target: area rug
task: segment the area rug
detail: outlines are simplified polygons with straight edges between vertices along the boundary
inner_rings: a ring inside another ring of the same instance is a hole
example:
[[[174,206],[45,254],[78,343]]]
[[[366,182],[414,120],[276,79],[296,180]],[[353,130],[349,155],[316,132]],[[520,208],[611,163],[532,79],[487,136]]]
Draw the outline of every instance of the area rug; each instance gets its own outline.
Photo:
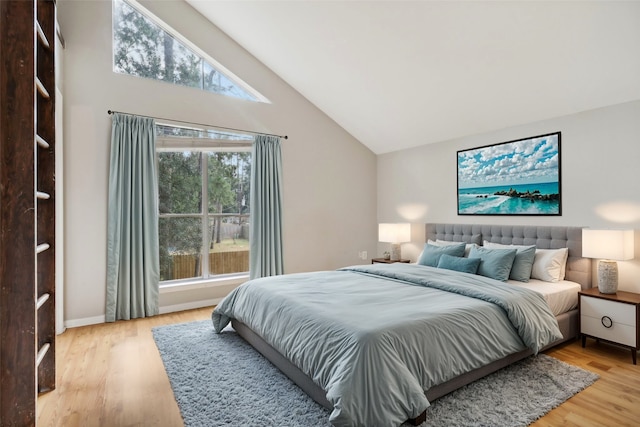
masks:
[[[329,426],[329,411],[311,399],[282,373],[229,328],[217,335],[214,331],[210,320],[153,328],[153,335],[159,350],[186,427],[243,426],[286,426],[290,427]],[[427,411],[427,420],[421,427],[478,426],[526,426],[596,381],[598,375],[542,354],[535,357],[530,357],[462,388],[433,402]]]

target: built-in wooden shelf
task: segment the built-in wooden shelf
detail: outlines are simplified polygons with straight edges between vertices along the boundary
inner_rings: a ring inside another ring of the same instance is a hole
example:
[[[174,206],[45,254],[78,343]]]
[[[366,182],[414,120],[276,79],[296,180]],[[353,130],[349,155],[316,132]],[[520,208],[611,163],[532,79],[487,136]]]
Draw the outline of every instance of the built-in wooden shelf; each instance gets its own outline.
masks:
[[[0,426],[34,426],[36,422],[38,392],[55,389],[55,198],[55,121],[56,0],[0,1],[0,105],[11,107],[0,109],[0,197],[3,205],[0,214],[0,339]]]

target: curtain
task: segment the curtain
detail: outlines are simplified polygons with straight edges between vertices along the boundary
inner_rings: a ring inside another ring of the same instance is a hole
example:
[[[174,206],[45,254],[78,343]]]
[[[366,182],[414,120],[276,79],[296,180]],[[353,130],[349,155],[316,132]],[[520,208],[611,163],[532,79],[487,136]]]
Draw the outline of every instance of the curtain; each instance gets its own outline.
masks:
[[[108,207],[107,272],[106,321],[111,322],[118,320],[150,316],[158,314],[159,281],[159,248],[158,225],[157,176],[155,157],[155,123],[153,119],[124,114],[113,113],[112,124]]]
[[[252,157],[250,205],[250,279],[275,275],[283,274],[282,233],[282,212],[281,189],[282,175],[281,168],[282,160],[281,155],[280,138],[274,136],[258,135],[253,140]]]

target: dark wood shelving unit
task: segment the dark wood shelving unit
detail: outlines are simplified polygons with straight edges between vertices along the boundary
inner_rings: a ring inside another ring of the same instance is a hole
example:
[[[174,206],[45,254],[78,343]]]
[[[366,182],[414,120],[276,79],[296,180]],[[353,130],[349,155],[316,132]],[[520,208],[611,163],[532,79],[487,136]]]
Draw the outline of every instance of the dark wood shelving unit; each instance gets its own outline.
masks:
[[[35,426],[37,393],[55,389],[55,91],[56,3],[50,0],[1,0],[0,5],[0,177],[0,416],[0,425]]]

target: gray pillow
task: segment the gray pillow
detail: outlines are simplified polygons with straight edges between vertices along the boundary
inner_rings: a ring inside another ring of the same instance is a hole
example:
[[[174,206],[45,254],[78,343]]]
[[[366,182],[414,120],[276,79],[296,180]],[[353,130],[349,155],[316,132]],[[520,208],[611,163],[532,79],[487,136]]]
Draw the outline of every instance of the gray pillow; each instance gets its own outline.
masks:
[[[477,274],[492,278],[501,281],[506,281],[509,277],[510,272],[514,261],[517,250],[515,249],[488,249],[476,246],[471,249],[469,256],[470,259],[475,258],[481,259]]]
[[[516,249],[517,251],[509,277],[509,279],[525,282],[529,281],[531,277],[533,265],[536,253],[536,249],[535,245],[530,246],[514,245],[506,245],[485,241],[483,246],[488,249]]]
[[[418,264],[433,267],[437,267],[441,255],[445,254],[457,257],[463,257],[465,250],[465,243],[443,246],[438,246],[427,244],[425,244],[423,252],[418,260]]]
[[[517,248],[517,250],[513,265],[509,277],[510,279],[524,282],[528,282],[531,276],[532,269],[536,251],[535,245],[527,248]]]
[[[458,257],[445,254],[441,254],[437,267],[440,268],[463,272],[472,274],[476,274],[481,261],[482,260],[478,258],[470,259],[471,258]]]

